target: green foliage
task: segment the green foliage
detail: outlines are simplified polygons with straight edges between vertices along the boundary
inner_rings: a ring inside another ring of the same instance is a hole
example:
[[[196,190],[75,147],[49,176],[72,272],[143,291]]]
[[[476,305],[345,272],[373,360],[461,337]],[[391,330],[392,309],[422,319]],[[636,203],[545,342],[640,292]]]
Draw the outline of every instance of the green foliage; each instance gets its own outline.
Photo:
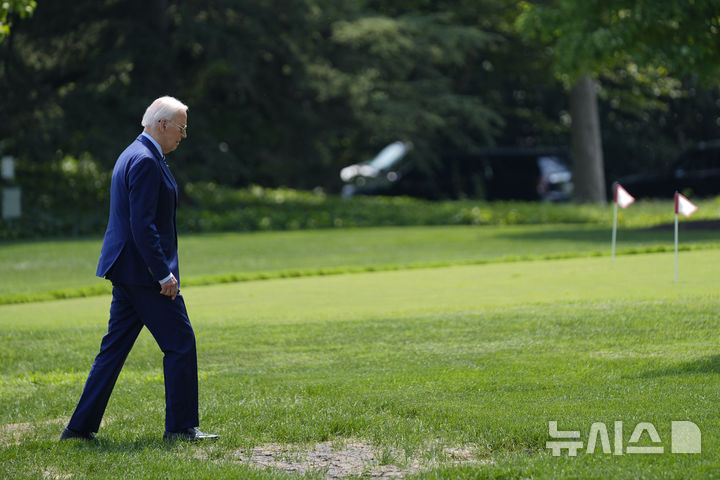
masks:
[[[110,170],[118,154],[138,134],[141,114],[152,99],[167,92],[189,103],[189,138],[170,158],[178,182],[213,182],[234,187],[263,186],[340,191],[339,168],[368,159],[391,141],[402,139],[414,142],[413,157],[423,167],[436,163],[444,153],[495,144],[505,146],[568,145],[569,114],[562,83],[552,73],[558,47],[551,42],[561,30],[549,31],[546,42],[519,34],[515,25],[519,14],[531,32],[567,18],[574,36],[585,27],[606,33],[593,34],[599,50],[612,47],[616,32],[619,46],[652,46],[656,40],[640,38],[640,33],[672,24],[674,2],[626,7],[631,15],[621,21],[589,14],[597,10],[619,13],[618,2],[556,2],[546,7],[540,2],[523,15],[523,4],[499,0],[397,1],[360,0],[349,2],[325,0],[239,2],[233,0],[201,1],[79,0],[71,2],[40,2],[31,17],[15,24],[0,48],[0,119],[0,152],[50,172],[66,157],[95,159],[101,172]],[[609,181],[623,174],[659,168],[692,143],[717,136],[717,92],[690,78],[679,84],[667,76],[670,67],[646,61],[641,54],[637,58],[613,57],[603,79],[601,112]],[[668,30],[702,46],[682,58],[697,65],[710,56],[716,20],[710,0],[695,1],[696,9],[676,7],[680,30]],[[42,210],[36,224],[15,228],[18,236],[22,231],[72,233],[67,213]],[[77,232],[102,230],[104,207],[92,218],[76,218]],[[578,39],[565,59],[589,59],[593,50]],[[615,32],[622,27],[634,28],[635,17],[665,20],[637,26],[637,31]],[[52,191],[64,180],[42,175],[43,188]],[[21,182],[27,191],[35,189],[38,181],[26,176]],[[81,200],[92,211],[96,196]],[[11,7],[17,0],[0,4]]]
[[[547,46],[554,56],[553,67],[567,91],[585,76],[608,78],[610,86],[604,93],[610,104],[609,119],[617,126],[617,117],[629,112],[646,122],[659,111],[666,110],[669,101],[682,95],[679,79],[685,77],[698,78],[707,85],[717,86],[720,61],[718,46],[720,19],[720,3],[716,0],[697,0],[689,9],[686,1],[642,2],[629,3],[623,0],[594,0],[579,2],[568,0],[554,0],[549,2],[521,2],[522,13],[515,19],[515,25],[522,34]],[[630,159],[637,158],[625,149],[618,149],[615,142],[607,142],[611,147],[610,181],[626,167],[631,172],[639,167],[648,170],[668,161],[668,148],[663,148],[666,139],[656,136],[657,128],[652,128],[650,133],[657,141],[642,136],[650,153],[635,166],[634,161],[622,162],[616,160],[618,153]],[[592,170],[593,158],[601,158],[602,152],[596,151],[594,156],[586,155],[582,149],[574,147],[576,173]],[[596,176],[576,175],[576,193],[597,190],[597,184],[592,188],[584,186]],[[595,115],[594,99],[578,109],[576,115]],[[670,133],[671,145],[685,140],[682,136]],[[593,143],[583,138],[574,138],[573,146]],[[622,140],[631,149],[637,150],[634,140]],[[639,122],[629,122],[633,130],[643,128]],[[629,139],[633,136],[621,131],[621,139]],[[600,144],[600,133],[595,133],[594,143]],[[678,116],[671,116],[671,122],[676,124]]]
[[[656,2],[627,2],[623,0],[593,0],[581,2],[570,0],[555,0],[548,3],[522,2],[523,14],[518,17],[517,24],[521,31],[552,45],[555,53],[557,72],[568,77],[570,85],[588,72],[598,73],[637,63],[655,74],[681,76],[696,75],[716,84],[720,68],[720,52],[717,47],[720,36],[720,3],[716,0],[694,0],[689,4],[684,0]]]
[[[713,1],[693,2],[693,8],[688,8],[687,2],[575,2],[562,0],[550,2],[523,2],[515,24],[524,37],[544,45],[553,55],[552,67],[567,89],[580,75],[591,72],[600,78],[601,118],[604,156],[608,183],[623,175],[666,168],[685,149],[695,146],[696,142],[717,137],[717,127],[704,122],[711,118],[717,123],[718,88],[702,89],[702,83],[716,84],[717,74],[703,73],[715,69],[720,63],[707,55],[717,55],[718,16],[720,12],[720,3]],[[687,67],[686,62],[693,62],[697,68]],[[569,124],[569,115],[564,119]]]
[[[299,229],[394,225],[430,225],[471,223],[475,220],[464,212],[472,208],[473,202],[448,202],[436,203],[404,197],[360,197],[345,199],[320,193],[304,192],[287,189],[268,189],[256,186],[248,189],[233,190],[214,184],[189,184],[186,193],[202,208],[191,208],[186,212],[180,212],[178,219],[179,227],[185,231],[243,231],[266,230],[295,230]]]
[[[467,200],[435,202],[406,197],[359,196],[346,199],[317,190],[305,191],[283,188],[274,189],[257,186],[236,189],[210,182],[186,184],[178,213],[178,228],[181,233],[270,231],[381,226],[442,225],[506,225],[563,223],[607,225],[611,222],[608,207],[585,205],[514,202],[488,202],[480,200]],[[0,240],[11,240],[62,236],[97,235],[104,233],[107,221],[109,172],[101,172],[88,157],[77,159],[66,157],[48,167],[30,165],[20,170],[19,177],[35,179],[23,192],[23,218],[15,220],[0,220]],[[668,201],[638,202],[622,214],[626,227],[647,227],[670,222]],[[696,201],[700,208],[692,220],[714,219],[720,214],[720,198]]]
[[[405,197],[385,197],[361,196],[345,199],[320,192],[305,192],[286,189],[268,189],[256,186],[248,189],[232,189],[212,184],[188,184],[187,194],[196,206],[179,210],[178,221],[182,232],[221,231],[292,230],[298,229],[403,225],[498,225],[576,223],[610,225],[610,209],[601,206],[520,202],[489,202],[473,200],[433,202]],[[647,227],[669,222],[672,218],[672,201],[637,202],[630,211],[622,213],[626,226]],[[716,218],[720,212],[720,199],[698,201],[701,209],[693,216],[694,220]]]
[[[11,17],[16,14],[19,18],[25,18],[31,16],[37,5],[36,0],[4,0],[0,5],[0,43],[9,35],[12,24]]]
[[[25,162],[20,163],[17,172],[18,181],[22,186],[22,197],[23,215],[20,219],[0,220],[0,239],[36,238],[47,236],[70,235],[74,236],[103,232],[107,223],[108,195],[111,172],[100,170],[97,164],[87,154],[77,158],[66,156],[52,162],[37,164]]]
[[[419,162],[433,161],[443,150],[489,143],[503,121],[484,101],[482,91],[466,89],[459,80],[479,51],[491,49],[495,39],[473,23],[460,24],[452,14],[433,9],[420,13],[409,11],[392,17],[374,12],[369,2],[335,2],[327,0],[248,2],[241,5],[234,1],[200,2],[103,2],[83,0],[66,5],[42,3],[32,20],[16,30],[6,48],[5,74],[0,76],[0,92],[7,101],[0,105],[0,114],[15,121],[0,124],[0,138],[6,139],[5,149],[34,163],[45,163],[57,155],[89,153],[107,168],[136,131],[142,111],[153,98],[167,92],[189,104],[190,139],[172,158],[183,167],[175,172],[181,183],[191,180],[210,180],[238,186],[250,185],[338,188],[337,171],[346,164],[363,160],[391,141],[403,139],[414,141]]]
[[[481,31],[475,26],[467,26],[457,23],[452,13],[433,13],[428,14],[412,13],[392,18],[384,16],[362,17],[354,21],[340,21],[333,25],[332,41],[340,47],[334,55],[332,73],[362,79],[358,84],[351,83],[335,92],[334,98],[348,97],[352,109],[361,121],[368,137],[386,143],[399,138],[413,141],[419,151],[426,154],[437,151],[440,146],[463,148],[490,143],[501,123],[500,117],[485,105],[480,96],[457,91],[454,79],[447,73],[468,68],[468,61],[497,42],[499,38]]]

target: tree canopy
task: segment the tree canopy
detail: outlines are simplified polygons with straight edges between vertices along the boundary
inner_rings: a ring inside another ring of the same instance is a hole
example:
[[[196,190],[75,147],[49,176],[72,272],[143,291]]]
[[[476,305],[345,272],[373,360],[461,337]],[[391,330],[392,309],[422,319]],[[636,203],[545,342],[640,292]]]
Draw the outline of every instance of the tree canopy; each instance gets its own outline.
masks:
[[[33,165],[56,165],[68,157],[90,161],[106,172],[124,146],[139,132],[142,111],[156,96],[172,94],[189,105],[189,140],[173,156],[179,181],[208,180],[235,186],[249,185],[337,188],[340,167],[367,159],[389,142],[401,139],[415,143],[413,153],[423,165],[439,161],[442,152],[488,146],[569,145],[569,107],[562,81],[592,65],[603,68],[605,79],[599,107],[604,137],[613,139],[607,164],[610,178],[631,168],[666,161],[686,143],[714,134],[716,91],[696,84],[692,77],[672,78],[675,71],[710,79],[718,66],[716,46],[717,10],[712,0],[696,0],[697,11],[673,11],[681,2],[623,7],[621,0],[580,2],[565,0],[533,5],[531,16],[526,3],[499,0],[301,1],[171,0],[41,0],[30,17],[15,22],[0,47],[0,153],[10,153]],[[650,53],[661,49],[667,28],[679,37],[665,54],[674,62],[649,62]],[[542,42],[519,35],[516,28],[519,15],[524,28],[541,32]],[[564,22],[550,6],[561,4],[579,22]],[[34,8],[34,2],[6,2],[18,18],[19,6]],[[667,18],[664,28],[646,20],[661,14]],[[698,48],[681,59],[682,44]],[[655,122],[646,122],[651,111]]]
[[[588,72],[599,73],[634,65],[660,73],[678,76],[689,75],[697,76],[716,85],[720,80],[720,0],[671,0],[659,2],[629,2],[625,0],[589,0],[581,2],[570,0],[554,0],[542,3],[522,2],[523,13],[517,18],[520,28],[551,44],[556,56],[555,68],[560,75],[567,76],[571,82]]]
[[[37,3],[33,0],[4,0],[0,5],[0,43],[10,33],[10,29],[12,25],[12,20],[13,16],[17,16],[21,18],[25,18],[32,15]]]
[[[573,121],[572,138],[577,200],[605,202],[605,186],[602,146],[596,95],[597,85],[592,78],[609,77],[616,81],[619,76],[637,84],[647,83],[652,89],[652,95],[642,95],[639,103],[649,103],[652,108],[665,108],[667,103],[655,100],[662,95],[677,94],[678,79],[690,77],[716,87],[720,78],[720,58],[718,29],[720,25],[720,2],[713,0],[646,2],[627,2],[623,0],[590,0],[583,2],[568,0],[554,0],[547,2],[521,2],[522,13],[515,20],[519,30],[529,37],[539,40],[553,52],[554,70],[569,91]]]

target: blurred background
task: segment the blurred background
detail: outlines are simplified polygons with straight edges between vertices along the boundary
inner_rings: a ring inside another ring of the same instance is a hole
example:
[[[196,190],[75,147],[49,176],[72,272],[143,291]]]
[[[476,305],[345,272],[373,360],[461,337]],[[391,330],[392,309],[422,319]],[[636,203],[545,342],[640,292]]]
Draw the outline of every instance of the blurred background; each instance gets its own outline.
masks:
[[[324,199],[362,194],[406,195],[439,201],[451,199],[572,201],[604,203],[613,180],[636,174],[678,173],[675,161],[720,135],[718,8],[712,0],[698,1],[692,10],[679,1],[627,7],[616,1],[597,2],[482,0],[433,1],[425,0],[234,0],[75,0],[15,0],[3,3],[0,45],[0,156],[5,157],[3,183],[6,192],[21,190],[22,214],[0,219],[0,239],[102,233],[105,227],[110,173],[118,154],[139,134],[141,114],[156,96],[172,95],[189,105],[188,138],[169,159],[186,207],[201,212],[186,224],[188,230],[210,229],[209,211],[250,203],[272,190],[275,206],[290,198]],[[243,230],[263,228],[262,222],[237,217],[223,228]],[[239,203],[219,199],[220,192],[237,199]],[[386,157],[375,158],[393,144]]]

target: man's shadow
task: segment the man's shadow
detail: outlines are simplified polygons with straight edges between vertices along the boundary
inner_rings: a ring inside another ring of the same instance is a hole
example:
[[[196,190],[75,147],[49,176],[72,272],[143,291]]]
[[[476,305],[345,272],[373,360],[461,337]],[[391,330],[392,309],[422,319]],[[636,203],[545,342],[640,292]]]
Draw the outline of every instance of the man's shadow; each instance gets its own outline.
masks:
[[[114,453],[131,453],[148,449],[165,450],[169,452],[176,450],[178,445],[188,445],[188,442],[168,442],[154,436],[141,437],[133,440],[120,440],[113,438],[103,438],[100,434],[97,441],[93,441],[73,440],[69,442],[76,448],[99,452]]]

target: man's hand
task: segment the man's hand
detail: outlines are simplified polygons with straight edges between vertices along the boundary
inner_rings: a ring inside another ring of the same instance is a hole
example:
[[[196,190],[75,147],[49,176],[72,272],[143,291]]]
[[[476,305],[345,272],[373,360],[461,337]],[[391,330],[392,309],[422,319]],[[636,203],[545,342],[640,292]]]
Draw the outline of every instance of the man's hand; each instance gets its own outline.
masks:
[[[178,285],[177,281],[171,273],[171,278],[166,281],[166,282],[161,284],[161,289],[160,293],[163,295],[170,296],[174,301],[178,293]]]

